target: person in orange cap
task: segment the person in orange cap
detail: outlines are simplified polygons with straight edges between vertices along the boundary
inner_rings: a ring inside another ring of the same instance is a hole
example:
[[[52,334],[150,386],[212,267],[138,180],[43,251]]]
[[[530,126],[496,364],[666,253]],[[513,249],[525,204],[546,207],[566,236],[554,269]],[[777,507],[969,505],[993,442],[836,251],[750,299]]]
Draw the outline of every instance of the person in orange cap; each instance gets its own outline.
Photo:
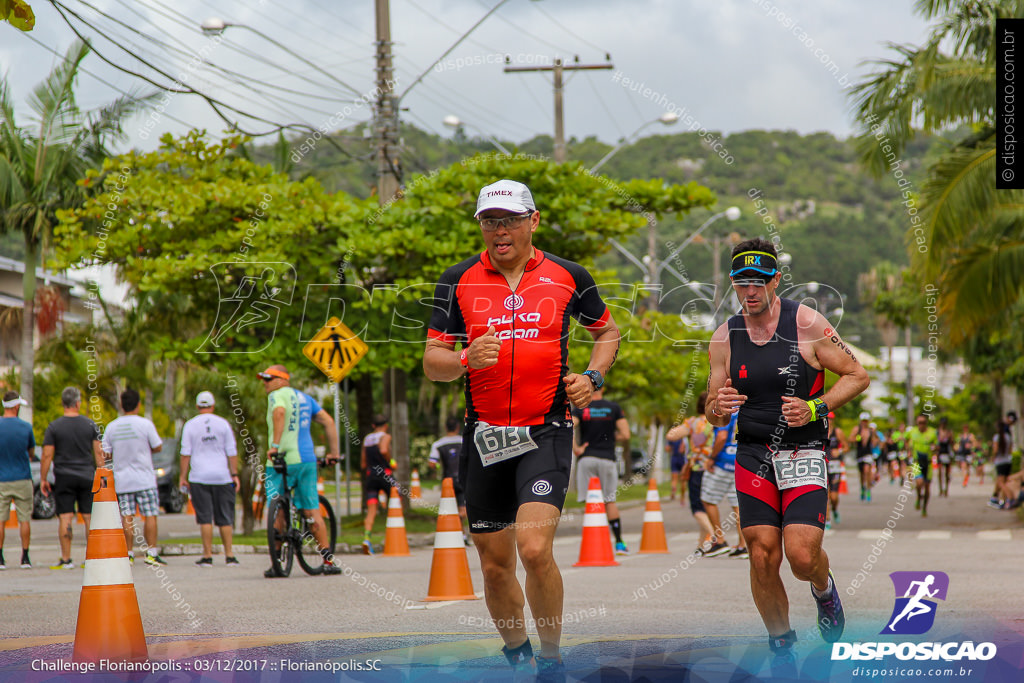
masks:
[[[302,455],[303,432],[309,432],[309,417],[303,418],[307,395],[290,386],[290,375],[284,365],[276,364],[257,374],[263,382],[268,398],[267,418],[269,445],[266,467],[266,492],[269,503],[284,487],[283,476],[274,469],[273,461],[280,456],[286,464],[288,480],[295,506],[304,516],[313,520],[311,529],[320,553],[324,556],[323,575],[341,574],[341,568],[333,563],[333,548],[328,547],[328,534],[319,507],[319,497],[317,491],[317,464],[314,457],[312,462],[304,461]],[[326,425],[331,452],[327,461],[337,459],[338,446],[333,418]],[[279,578],[272,567],[264,572],[265,578]],[[321,409],[316,415],[320,421],[327,413]]]

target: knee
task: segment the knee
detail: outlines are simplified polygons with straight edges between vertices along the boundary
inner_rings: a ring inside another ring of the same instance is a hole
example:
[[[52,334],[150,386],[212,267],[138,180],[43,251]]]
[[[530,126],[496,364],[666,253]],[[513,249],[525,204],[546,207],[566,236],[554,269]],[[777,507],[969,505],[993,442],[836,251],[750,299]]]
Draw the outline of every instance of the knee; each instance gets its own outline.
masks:
[[[801,580],[808,580],[813,573],[818,559],[817,553],[812,553],[809,549],[802,549],[788,550],[786,554],[793,576]]]
[[[760,571],[773,570],[777,571],[781,563],[782,552],[779,547],[758,543],[750,543],[748,549],[750,562],[754,567]]]
[[[544,570],[553,561],[552,550],[550,546],[542,538],[532,539],[532,538],[519,543],[519,555],[525,568],[528,573],[538,573]]]

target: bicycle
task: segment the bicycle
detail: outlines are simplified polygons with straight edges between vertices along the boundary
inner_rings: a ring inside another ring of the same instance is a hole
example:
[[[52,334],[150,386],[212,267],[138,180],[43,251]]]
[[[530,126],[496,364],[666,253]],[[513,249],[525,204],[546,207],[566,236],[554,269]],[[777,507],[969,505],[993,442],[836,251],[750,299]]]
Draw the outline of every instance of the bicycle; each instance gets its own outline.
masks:
[[[283,489],[276,498],[270,501],[268,508],[267,528],[268,546],[273,570],[280,577],[289,577],[293,564],[293,559],[297,558],[300,566],[308,575],[318,575],[323,573],[327,560],[316,546],[317,542],[312,532],[312,519],[300,514],[294,504],[287,481],[287,465],[282,457],[274,459],[274,469],[282,475]],[[324,496],[319,495],[319,503],[322,517],[328,532],[328,542],[329,556],[333,556],[336,541],[337,529],[335,513],[329,502]],[[279,516],[283,518],[280,530],[275,523]],[[307,545],[312,552],[306,554]]]

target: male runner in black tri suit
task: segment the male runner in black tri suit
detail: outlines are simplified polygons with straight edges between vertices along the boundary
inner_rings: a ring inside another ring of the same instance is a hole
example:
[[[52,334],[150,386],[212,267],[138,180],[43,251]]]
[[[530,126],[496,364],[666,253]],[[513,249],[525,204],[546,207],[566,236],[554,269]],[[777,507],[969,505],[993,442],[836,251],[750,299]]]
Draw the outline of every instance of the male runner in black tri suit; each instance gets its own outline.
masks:
[[[795,675],[795,659],[791,649],[797,635],[790,627],[787,595],[779,573],[784,551],[793,575],[809,583],[818,608],[818,628],[826,642],[837,642],[846,623],[841,603],[822,543],[828,498],[825,454],[828,410],[842,406],[869,386],[868,375],[828,322],[819,313],[799,303],[775,296],[781,279],[774,244],[762,238],[744,241],[733,248],[730,278],[743,310],[716,330],[710,344],[709,399],[705,416],[716,426],[725,426],[733,413],[739,412],[736,478],[741,523],[750,555],[752,596],[768,631],[770,648],[776,654],[771,666],[776,675]],[[825,392],[824,381],[826,368],[839,376],[835,384]]]

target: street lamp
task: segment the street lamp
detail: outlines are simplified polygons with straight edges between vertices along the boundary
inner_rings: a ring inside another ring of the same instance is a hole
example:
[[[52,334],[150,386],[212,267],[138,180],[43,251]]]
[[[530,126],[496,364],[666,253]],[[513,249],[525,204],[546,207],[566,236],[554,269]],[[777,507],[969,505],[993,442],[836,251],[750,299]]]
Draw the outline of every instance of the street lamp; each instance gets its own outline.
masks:
[[[339,79],[313,62],[303,57],[275,39],[259,30],[245,24],[226,22],[218,17],[212,17],[203,21],[200,25],[202,32],[208,36],[220,36],[229,26],[247,30],[259,36],[295,58],[299,60],[358,96],[362,97],[363,93]]]
[[[737,220],[742,213],[738,207],[733,206],[713,215],[708,219],[690,236],[680,245],[673,250],[658,266],[656,276],[660,275],[660,273],[676,255],[692,242],[705,229],[715,221],[723,217],[731,221]],[[714,281],[717,282],[717,276]]]
[[[488,141],[505,155],[512,156],[512,153],[506,148],[495,138],[490,134],[476,126],[467,123],[454,115],[446,115],[442,121],[443,125],[455,129],[463,126],[467,126],[482,133]]]
[[[592,175],[626,144],[629,142],[643,130],[649,126],[659,122],[666,126],[672,125],[678,121],[679,116],[673,112],[667,112],[656,119],[643,124],[631,134],[623,139],[620,143],[611,150],[589,170]]]

